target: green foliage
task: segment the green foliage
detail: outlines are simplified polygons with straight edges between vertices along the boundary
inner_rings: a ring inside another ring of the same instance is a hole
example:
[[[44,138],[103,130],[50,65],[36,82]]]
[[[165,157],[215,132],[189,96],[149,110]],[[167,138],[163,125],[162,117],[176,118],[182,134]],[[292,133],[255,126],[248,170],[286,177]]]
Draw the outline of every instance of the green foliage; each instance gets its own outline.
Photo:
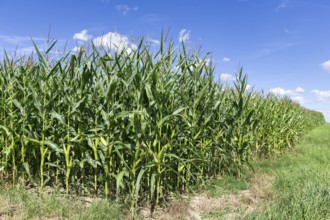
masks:
[[[206,55],[202,60],[198,54],[189,55],[184,46],[176,50],[172,42],[166,42],[163,37],[158,53],[150,53],[150,46],[142,41],[134,51],[124,50],[115,52],[94,47],[88,52],[81,50],[76,54],[68,54],[60,58],[50,58],[49,53],[56,43],[52,42],[46,52],[40,52],[36,46],[37,60],[32,56],[27,58],[13,59],[6,55],[0,64],[0,171],[3,179],[11,179],[13,184],[20,184],[40,187],[41,192],[45,186],[65,187],[67,193],[73,191],[80,194],[101,194],[121,200],[130,201],[133,216],[139,203],[144,202],[156,207],[171,191],[187,191],[193,186],[224,172],[240,175],[243,166],[249,166],[249,160],[256,156],[278,155],[286,148],[291,146],[303,133],[324,122],[323,114],[305,109],[288,99],[283,99],[247,90],[247,77],[240,68],[233,88],[226,87],[214,79],[214,67],[205,64]]]
[[[244,178],[238,178],[234,176],[226,175],[225,175],[220,178],[213,180],[206,184],[206,188],[208,195],[208,196],[215,197],[219,197],[229,192],[231,193],[235,193],[244,190],[248,189],[249,186],[248,179],[245,175]]]
[[[330,130],[330,125],[327,124],[314,130],[305,136],[301,144],[290,154],[276,161],[272,164],[267,163],[270,169],[267,172],[271,173],[277,177],[274,186],[274,193],[276,200],[269,203],[265,203],[263,208],[248,215],[245,219],[277,219],[281,220],[288,219],[329,219],[330,215],[329,211],[330,205],[330,186],[329,182],[330,168],[329,162],[330,160],[330,138],[329,134]]]
[[[118,204],[110,203],[104,199],[95,199],[88,197],[80,197],[74,196],[67,197],[55,192],[44,192],[38,195],[30,191],[23,189],[10,189],[2,184],[0,192],[0,211],[2,219],[75,219],[79,220],[84,219],[126,219],[122,209],[126,207],[120,207]]]

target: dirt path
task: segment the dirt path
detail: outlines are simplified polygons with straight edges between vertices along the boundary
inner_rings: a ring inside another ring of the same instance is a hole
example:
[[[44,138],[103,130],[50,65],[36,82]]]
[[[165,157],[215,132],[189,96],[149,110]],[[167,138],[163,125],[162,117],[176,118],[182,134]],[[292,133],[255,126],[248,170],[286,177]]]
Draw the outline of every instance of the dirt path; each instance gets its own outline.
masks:
[[[267,200],[271,198],[270,189],[274,182],[275,178],[265,174],[255,174],[251,180],[249,189],[239,191],[235,193],[227,194],[217,197],[210,197],[206,192],[195,195],[189,199],[187,198],[182,198],[181,200],[175,201],[165,210],[157,210],[152,217],[148,216],[147,211],[142,212],[143,219],[157,219],[161,220],[184,219],[194,220],[209,219],[226,219],[230,220],[237,219],[241,219],[246,215],[256,210]]]

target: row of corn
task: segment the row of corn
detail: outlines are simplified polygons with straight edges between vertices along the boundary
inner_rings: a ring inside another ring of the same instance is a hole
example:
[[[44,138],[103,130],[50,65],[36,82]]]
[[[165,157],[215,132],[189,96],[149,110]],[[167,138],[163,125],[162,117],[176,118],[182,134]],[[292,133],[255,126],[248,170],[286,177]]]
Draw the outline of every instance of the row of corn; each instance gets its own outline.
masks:
[[[14,185],[23,185],[42,189],[46,186],[62,188],[68,193],[103,195],[108,198],[130,201],[133,211],[141,201],[156,207],[171,191],[187,191],[192,187],[226,171],[239,176],[243,167],[248,166],[251,159],[262,156],[276,156],[295,143],[302,134],[314,127],[324,123],[323,115],[318,112],[307,110],[288,99],[253,91],[247,87],[247,77],[239,69],[233,86],[226,85],[215,79],[213,66],[206,62],[207,56],[202,58],[197,54],[188,52],[184,46],[177,48],[173,43],[162,41],[157,52],[151,52],[150,45],[141,41],[137,49],[112,51],[102,48],[92,47],[90,51],[81,50],[58,57],[50,57],[54,43],[42,52],[35,48],[36,54],[29,57],[11,58],[6,53],[0,63],[0,178],[4,181],[10,181]]]

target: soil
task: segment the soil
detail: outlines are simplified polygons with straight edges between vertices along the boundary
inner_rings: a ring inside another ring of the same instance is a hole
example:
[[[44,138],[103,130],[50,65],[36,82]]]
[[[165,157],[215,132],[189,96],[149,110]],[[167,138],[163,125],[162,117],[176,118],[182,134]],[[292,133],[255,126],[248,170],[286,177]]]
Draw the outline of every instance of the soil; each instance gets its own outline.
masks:
[[[249,189],[236,192],[237,193],[224,194],[218,197],[211,197],[205,192],[197,194],[189,198],[183,196],[182,198],[173,202],[165,209],[157,209],[151,217],[148,210],[141,210],[141,219],[145,219],[149,220],[154,219],[161,220],[184,219],[194,220],[209,219],[209,220],[216,219],[226,219],[230,220],[237,219],[242,219],[248,214],[258,210],[262,205],[272,197],[271,190],[270,190],[275,180],[275,177],[264,174],[255,174],[250,181],[250,185]]]

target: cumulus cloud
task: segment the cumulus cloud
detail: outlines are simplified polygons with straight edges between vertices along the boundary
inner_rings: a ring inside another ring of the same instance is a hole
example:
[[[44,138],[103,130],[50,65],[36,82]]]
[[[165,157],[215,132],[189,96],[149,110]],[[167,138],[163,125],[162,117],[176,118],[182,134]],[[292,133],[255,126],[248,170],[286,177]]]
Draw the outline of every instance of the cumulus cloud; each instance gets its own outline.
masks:
[[[83,41],[87,41],[91,39],[92,39],[92,35],[88,35],[87,32],[88,34],[88,30],[85,29],[81,31],[82,32],[76,33],[74,34],[73,37],[74,40]]]
[[[278,96],[300,96],[299,93],[303,93],[305,91],[302,87],[298,86],[295,90],[287,90],[283,88],[279,87],[278,87],[271,89],[270,88],[270,93],[271,93]]]
[[[288,97],[292,100],[298,103],[303,105],[304,104],[308,103],[309,101],[304,98],[303,94],[305,91],[305,89],[299,86],[296,89],[292,90],[287,90],[283,88],[279,87],[274,88],[269,90],[270,92],[271,93],[279,97]]]
[[[330,59],[326,61],[321,64],[320,65],[323,69],[329,72],[330,72]]]
[[[301,104],[304,104],[305,102],[305,100],[303,96],[295,96],[290,98],[292,99],[292,100]]]
[[[325,117],[326,121],[329,122],[330,122],[330,111],[324,111],[318,110],[321,112],[322,112]]]
[[[221,73],[220,76],[220,80],[225,81],[231,81],[235,79],[236,78],[232,75],[227,73]]]
[[[82,51],[86,50],[86,48],[82,46],[75,46],[72,50],[72,52],[75,52]]]
[[[110,32],[106,34],[95,38],[94,38],[93,42],[95,46],[100,47],[108,48],[109,49],[116,52],[121,52],[122,50],[126,50],[127,53],[131,53],[133,49],[134,50],[137,49],[137,45],[133,43],[130,42],[127,36],[119,34],[120,33],[114,32]]]
[[[225,62],[229,62],[231,59],[227,57],[224,57],[222,61]]]
[[[299,93],[303,93],[305,91],[302,87],[298,87],[294,90]]]
[[[312,90],[312,94],[314,94],[317,98],[317,99],[321,101],[325,101],[330,98],[330,90],[326,91],[316,90]]]
[[[122,35],[116,32],[110,32],[106,34],[95,38],[93,41],[96,46],[100,47],[104,47],[108,48],[112,50],[122,50],[122,49],[127,47],[129,42],[128,37],[124,35]]]
[[[184,29],[182,29],[179,34],[179,41],[181,42],[185,42],[189,40],[190,38],[190,30]]]
[[[277,88],[270,89],[270,93],[271,93],[278,96],[282,96],[295,95],[294,91],[290,90],[286,90],[280,87],[275,87]]]
[[[138,6],[130,7],[128,5],[124,5],[120,4],[121,5],[116,5],[115,7],[117,11],[118,11],[123,15],[125,16],[126,15],[131,11],[136,11],[140,8]]]
[[[135,43],[131,43],[130,47],[132,50],[136,50],[138,47]]]
[[[212,65],[213,61],[212,58],[206,58],[204,61],[206,66],[208,67]]]
[[[246,91],[251,91],[253,88],[253,86],[249,84],[247,84],[246,87]]]
[[[293,90],[289,90],[279,87],[274,88],[269,90],[269,92],[279,97],[284,97],[284,96],[288,97],[292,100],[300,104],[305,104],[309,102],[308,99],[307,101],[303,95],[303,94],[305,91],[305,89],[299,86],[297,88]]]

